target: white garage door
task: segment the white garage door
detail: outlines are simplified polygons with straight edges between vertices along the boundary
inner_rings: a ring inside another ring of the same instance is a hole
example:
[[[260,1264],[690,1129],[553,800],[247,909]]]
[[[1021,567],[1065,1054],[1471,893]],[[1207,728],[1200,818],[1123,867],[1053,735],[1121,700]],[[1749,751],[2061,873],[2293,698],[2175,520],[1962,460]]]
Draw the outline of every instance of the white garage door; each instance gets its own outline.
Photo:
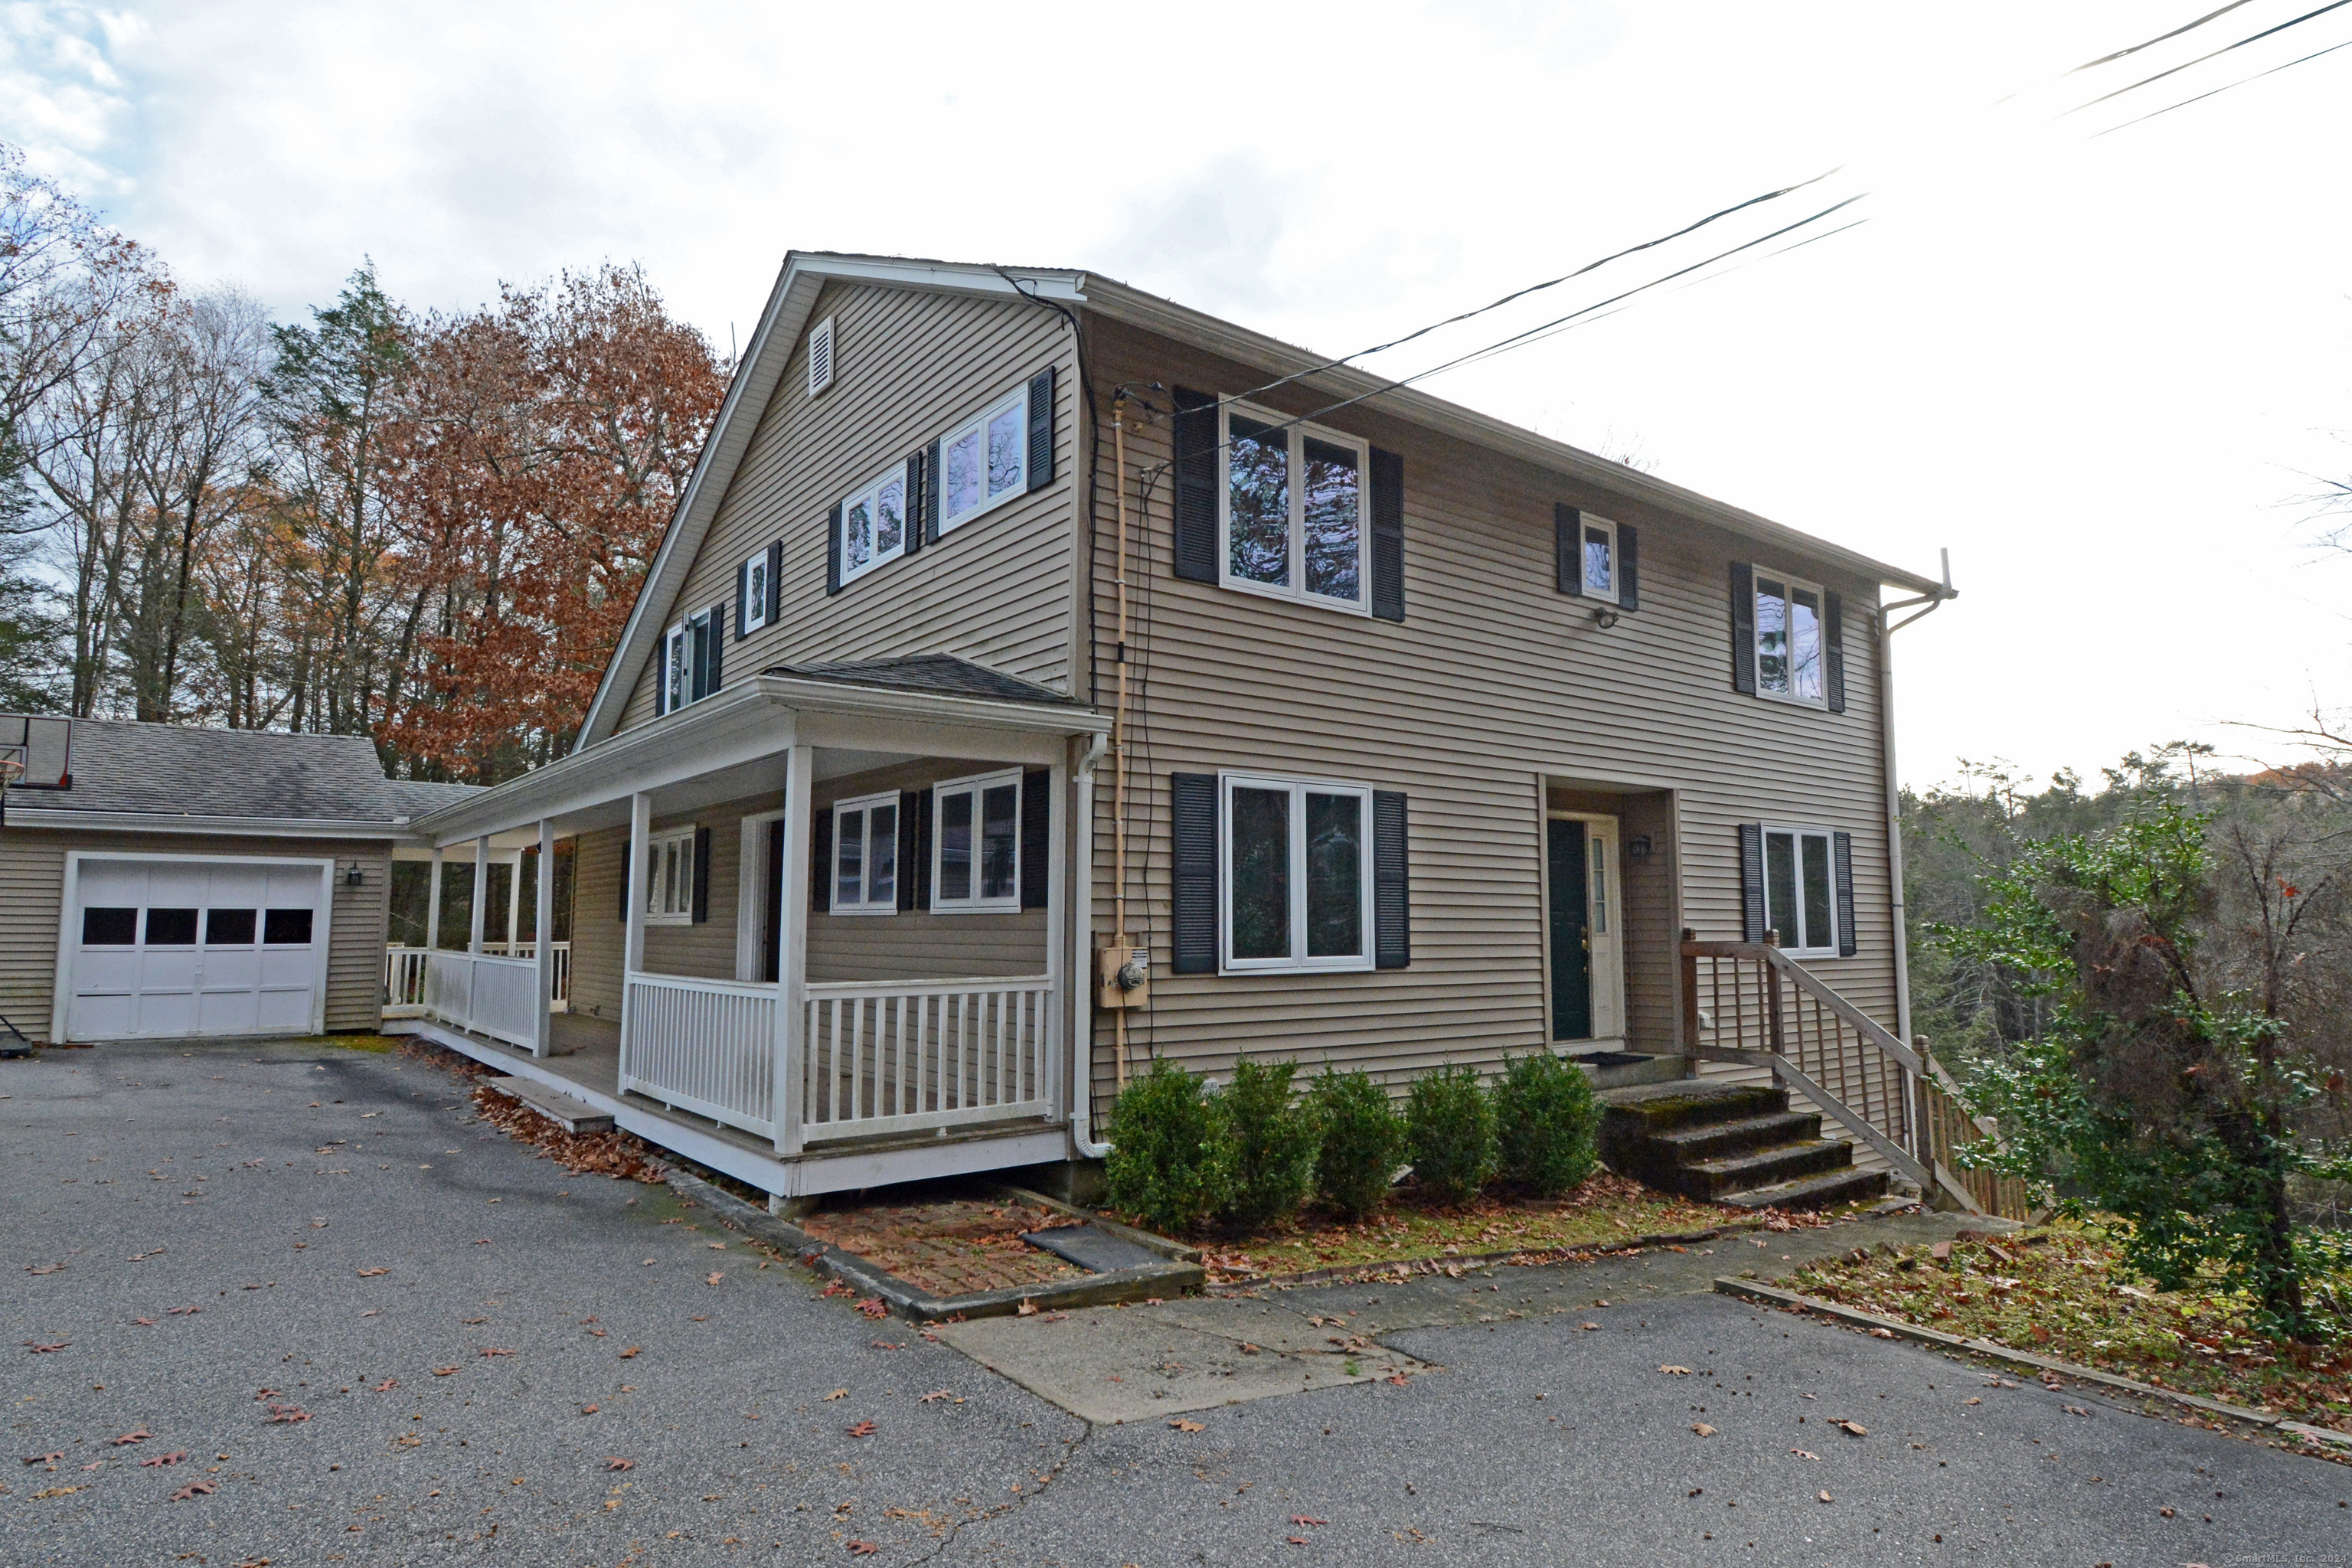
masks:
[[[317,862],[219,859],[138,859],[79,857],[72,905],[65,911],[70,994],[67,1038],[88,1040],[312,1031],[320,1027],[327,928],[326,867]]]

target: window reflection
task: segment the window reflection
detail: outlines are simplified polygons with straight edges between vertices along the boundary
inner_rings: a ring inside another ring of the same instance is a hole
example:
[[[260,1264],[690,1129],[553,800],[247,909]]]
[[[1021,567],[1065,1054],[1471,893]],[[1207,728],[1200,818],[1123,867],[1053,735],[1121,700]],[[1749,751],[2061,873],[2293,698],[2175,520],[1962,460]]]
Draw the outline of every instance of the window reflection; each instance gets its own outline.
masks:
[[[1760,691],[1786,695],[1790,685],[1786,588],[1779,582],[1759,576],[1756,582],[1757,681]]]
[[[966,431],[945,447],[942,462],[944,471],[942,510],[945,520],[954,520],[979,505],[981,498],[982,473],[981,432],[976,428]]]
[[[1232,956],[1236,959],[1281,958],[1290,956],[1289,855],[1289,792],[1237,786],[1231,792],[1232,861],[1231,891]]]
[[[1306,795],[1307,956],[1314,957],[1360,956],[1363,945],[1362,897],[1362,801],[1359,796],[1309,793]]]
[[[1306,587],[1309,593],[1352,601],[1360,598],[1360,479],[1358,455],[1353,449],[1308,437],[1303,441],[1305,466],[1303,495]]]
[[[1287,442],[1285,431],[1235,416],[1230,419],[1231,443],[1228,457],[1230,575],[1277,587],[1289,585],[1289,513]]]
[[[987,426],[988,470],[988,495],[992,499],[1022,485],[1025,442],[1022,405],[1014,404],[992,417]]]
[[[1614,595],[1612,540],[1608,531],[1588,527],[1584,531],[1583,582],[1587,593],[1604,597]]]
[[[1810,702],[1822,700],[1822,647],[1820,595],[1812,589],[1796,588],[1790,595],[1789,622],[1790,650],[1788,690],[1793,695]]]

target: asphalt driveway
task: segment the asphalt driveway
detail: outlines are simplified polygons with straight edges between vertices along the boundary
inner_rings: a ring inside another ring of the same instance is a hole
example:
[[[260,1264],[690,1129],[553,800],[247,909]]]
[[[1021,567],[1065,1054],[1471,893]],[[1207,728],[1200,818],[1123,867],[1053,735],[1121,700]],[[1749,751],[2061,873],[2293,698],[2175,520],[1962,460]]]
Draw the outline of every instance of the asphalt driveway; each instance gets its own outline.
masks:
[[[1365,1286],[1287,1294],[1282,1310],[1335,1319],[1441,1371],[1116,1425],[1086,1423],[897,1321],[874,1322],[658,1188],[572,1174],[474,1120],[459,1081],[414,1060],[312,1043],[259,1047],[108,1047],[0,1066],[0,1172],[11,1180],[0,1279],[13,1454],[0,1478],[0,1561],[87,1563],[395,1563],[493,1555],[513,1563],[833,1563],[869,1542],[877,1563],[2352,1563],[2352,1470],[2133,1413],[2084,1393],[2020,1386],[1930,1353],[1687,1291],[1728,1258],[1504,1272],[1413,1298]]]

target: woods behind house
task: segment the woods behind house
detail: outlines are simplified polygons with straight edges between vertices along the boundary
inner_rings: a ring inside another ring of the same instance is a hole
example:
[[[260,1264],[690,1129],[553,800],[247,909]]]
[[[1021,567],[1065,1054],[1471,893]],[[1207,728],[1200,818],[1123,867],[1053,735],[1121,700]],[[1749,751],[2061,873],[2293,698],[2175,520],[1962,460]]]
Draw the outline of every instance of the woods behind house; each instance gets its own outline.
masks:
[[[493,784],[565,752],[724,395],[730,368],[695,329],[671,318],[642,274],[610,263],[536,284],[502,286],[498,300],[465,314],[410,310],[362,263],[335,300],[289,326],[234,289],[188,289],[152,250],[109,229],[0,143],[0,709],[372,736],[395,775]]]

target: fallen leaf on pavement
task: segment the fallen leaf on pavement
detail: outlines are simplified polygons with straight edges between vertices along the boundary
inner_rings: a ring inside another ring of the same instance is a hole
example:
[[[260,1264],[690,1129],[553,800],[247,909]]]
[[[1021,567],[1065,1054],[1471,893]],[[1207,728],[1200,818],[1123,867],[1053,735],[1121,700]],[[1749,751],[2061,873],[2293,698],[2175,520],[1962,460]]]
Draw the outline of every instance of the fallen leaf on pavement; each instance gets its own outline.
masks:
[[[389,1268],[369,1268],[357,1270],[357,1278],[371,1278],[384,1275],[390,1272]]]
[[[878,1320],[888,1316],[888,1307],[880,1298],[874,1298],[857,1302],[857,1309],[861,1313],[870,1319]]]
[[[1393,1373],[1385,1381],[1392,1385],[1401,1386],[1406,1386],[1409,1381],[1406,1375],[1402,1373]]]
[[[1818,1500],[1825,1504],[1834,1501],[1832,1496],[1828,1491],[1824,1490],[1818,1493]]]
[[[873,1543],[861,1540],[851,1540],[845,1542],[846,1549],[853,1554],[861,1555],[870,1555],[878,1552],[879,1547]]]
[[[199,1480],[192,1482],[170,1495],[169,1501],[187,1500],[200,1495],[212,1495],[217,1490],[214,1482]]]
[[[1979,1397],[1971,1396],[1963,1403],[1971,1405],[1980,1405],[1981,1401]]]
[[[142,1426],[123,1434],[111,1440],[111,1446],[125,1446],[134,1444],[147,1439],[153,1435]]]
[[[706,1277],[706,1285],[716,1286],[722,1282],[724,1276],[722,1271],[714,1270]]]
[[[1789,1450],[1792,1455],[1810,1461],[1819,1462],[1819,1456],[1809,1451],[1800,1448]]]
[[[1661,1364],[1657,1370],[1662,1373],[1672,1375],[1690,1375],[1690,1369],[1684,1366],[1670,1364]]]
[[[36,1275],[47,1275],[62,1270],[66,1266],[61,1262],[48,1264],[26,1266],[26,1272]]]
[[[1587,1321],[1579,1325],[1581,1331],[1597,1331],[1601,1326],[1597,1323]]]
[[[1183,1432],[1192,1433],[1206,1430],[1204,1424],[1179,1418],[1169,1421],[1168,1425],[1171,1427]]]
[[[44,1489],[30,1495],[35,1499],[39,1500],[69,1495],[84,1489],[80,1486],[65,1486]]]
[[[1883,1328],[1873,1327],[1869,1331],[1871,1336],[1885,1340],[1892,1340],[1897,1337],[1892,1331]]]
[[[38,1456],[24,1457],[23,1461],[26,1466],[53,1463],[65,1458],[61,1452],[58,1452]]]
[[[310,1413],[294,1406],[285,1406],[273,1404],[269,1407],[270,1413],[266,1418],[266,1424],[297,1424],[311,1419]]]
[[[29,1341],[24,1342],[30,1353],[48,1353],[63,1350],[70,1345],[71,1342],[58,1342],[48,1343]]]
[[[153,1468],[168,1466],[184,1460],[189,1457],[186,1451],[175,1451],[171,1453],[156,1456],[139,1461],[141,1468]]]
[[[617,1457],[607,1457],[605,1463],[608,1470],[614,1471],[625,1471],[635,1468],[635,1461]]]
[[[460,1368],[454,1366],[432,1368],[432,1373],[436,1377],[451,1375],[457,1373]]]
[[[632,1346],[625,1349],[617,1353],[616,1359],[632,1359],[640,1353],[641,1347]]]
[[[1038,1310],[1031,1300],[1024,1298],[1018,1302],[1016,1309],[1016,1316],[1034,1316]]]
[[[184,1306],[167,1310],[167,1315],[195,1315],[201,1311],[201,1308],[196,1306]]]
[[[507,1349],[489,1347],[484,1347],[480,1352],[483,1357],[513,1356],[517,1352]]]
[[[1842,1419],[1833,1419],[1830,1424],[1843,1430],[1853,1436],[1867,1436],[1867,1429],[1856,1422]]]
[[[1303,1546],[1311,1544],[1307,1538],[1295,1535],[1285,1537],[1288,1543]]]
[[[919,1403],[933,1403],[952,1397],[950,1391],[943,1388],[920,1396]]]
[[[1703,1422],[1693,1424],[1690,1429],[1697,1435],[1703,1437],[1715,1435],[1717,1429]]]
[[[142,1317],[131,1320],[132,1326],[155,1326],[153,1321]]]
[[[397,1379],[388,1379],[383,1383],[375,1386],[374,1391],[379,1393],[390,1391],[397,1386]]]
[[[1328,1524],[1328,1519],[1300,1515],[1294,1515],[1290,1521],[1295,1526],[1323,1526]]]
[[[839,1388],[823,1396],[824,1402],[837,1401],[845,1398],[848,1391],[845,1388]]]
[[[875,1423],[870,1420],[863,1420],[847,1429],[847,1435],[854,1437],[862,1437],[873,1435],[876,1430]]]
[[[2079,1416],[2088,1416],[2091,1413],[2085,1408],[2071,1405],[2066,1405],[2063,1407],[2065,1413]]]

